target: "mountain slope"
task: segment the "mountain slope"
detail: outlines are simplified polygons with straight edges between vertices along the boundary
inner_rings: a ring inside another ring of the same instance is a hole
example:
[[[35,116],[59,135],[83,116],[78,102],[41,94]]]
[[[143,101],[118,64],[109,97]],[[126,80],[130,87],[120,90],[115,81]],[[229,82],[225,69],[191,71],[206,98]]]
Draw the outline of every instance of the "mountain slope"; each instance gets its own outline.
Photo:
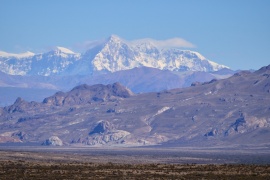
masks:
[[[141,68],[136,68],[129,70],[125,70],[112,73],[109,75],[105,74],[89,78],[87,77],[82,81],[88,84],[94,84],[97,82],[104,84],[110,84],[115,82],[119,82],[127,87],[136,93],[149,92],[155,92],[163,90],[175,88],[180,87],[183,85],[183,81],[182,77],[167,70],[168,71],[163,71],[158,69],[146,67],[139,67]]]
[[[270,145],[270,111],[269,107],[270,97],[270,65],[252,73],[246,71],[237,73],[228,79],[218,80],[213,80],[209,82],[198,84],[188,88],[168,90],[156,93],[149,93],[134,95],[123,86],[119,84],[109,85],[79,86],[66,93],[58,93],[44,100],[43,103],[27,102],[19,98],[13,105],[0,109],[0,135],[3,139],[15,142],[35,142],[40,144],[50,137],[57,137],[66,145],[126,145],[130,146],[162,144],[168,146],[226,146],[230,145],[247,146]]]

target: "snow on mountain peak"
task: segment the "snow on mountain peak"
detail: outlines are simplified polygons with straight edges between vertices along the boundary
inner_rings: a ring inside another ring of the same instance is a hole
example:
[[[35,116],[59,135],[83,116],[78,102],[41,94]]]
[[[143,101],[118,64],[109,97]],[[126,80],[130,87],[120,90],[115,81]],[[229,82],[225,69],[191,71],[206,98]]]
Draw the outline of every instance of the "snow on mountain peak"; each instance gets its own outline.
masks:
[[[9,58],[13,57],[18,58],[25,58],[34,56],[35,54],[29,51],[23,53],[17,54],[13,53],[9,53],[2,51],[0,51],[0,57]]]
[[[229,69],[229,67],[224,65],[221,65],[215,62],[209,60],[199,53],[194,51],[188,51],[191,53],[198,57],[198,59],[202,60],[206,60],[209,64],[210,65],[212,66],[213,70],[213,71],[217,71],[224,68]],[[185,50],[187,51],[189,50]]]
[[[114,34],[112,34],[108,39],[115,40],[119,40],[122,39],[118,36]]]
[[[76,53],[67,48],[58,46],[56,46],[56,47],[52,49],[53,50],[49,52],[50,56],[61,56],[63,58],[76,57],[76,59],[79,59],[81,55],[80,53]]]
[[[199,59],[203,60],[206,59],[204,56],[197,52],[193,51],[191,51],[192,53],[196,55]]]
[[[116,35],[111,35],[107,40],[106,42],[109,43],[118,44],[122,42],[125,42],[125,40],[124,40],[118,36]]]
[[[57,46],[55,49],[67,54],[77,54],[75,53],[69,49],[62,47]]]

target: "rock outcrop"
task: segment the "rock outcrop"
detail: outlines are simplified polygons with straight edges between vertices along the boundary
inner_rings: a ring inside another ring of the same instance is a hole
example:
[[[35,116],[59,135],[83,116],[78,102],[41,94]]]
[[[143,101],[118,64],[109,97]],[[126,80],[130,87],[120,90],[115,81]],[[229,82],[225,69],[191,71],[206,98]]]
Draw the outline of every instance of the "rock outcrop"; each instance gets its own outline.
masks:
[[[60,138],[56,136],[51,136],[51,137],[45,140],[42,144],[42,145],[51,146],[62,146],[63,144],[62,140]]]
[[[77,86],[67,93],[59,92],[52,96],[44,99],[43,103],[47,105],[53,105],[57,106],[68,105],[81,104],[85,104],[95,102],[102,102],[119,98],[127,98],[133,95],[133,94],[130,90],[123,86],[119,83],[115,83],[113,84],[105,85],[99,84],[90,86],[85,84]]]
[[[88,137],[82,139],[82,138],[79,139],[75,141],[72,142],[75,143],[82,143],[88,145],[103,145],[118,144],[122,144],[126,141],[124,141],[125,137],[129,135],[130,133],[126,131],[122,130],[117,130],[114,126],[113,124],[108,121],[99,121],[92,131],[90,132]]]

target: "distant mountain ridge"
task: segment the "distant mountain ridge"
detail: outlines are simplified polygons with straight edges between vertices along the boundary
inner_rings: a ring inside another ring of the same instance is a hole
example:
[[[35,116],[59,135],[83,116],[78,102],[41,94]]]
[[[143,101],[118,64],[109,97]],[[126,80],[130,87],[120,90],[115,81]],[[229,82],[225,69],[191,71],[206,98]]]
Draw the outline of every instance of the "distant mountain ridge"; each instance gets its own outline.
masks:
[[[228,78],[236,72],[225,68],[214,72],[198,72],[194,71],[180,72],[175,72],[167,70],[162,70],[154,68],[144,67],[140,67],[127,70],[119,71],[112,73],[108,73],[90,76],[88,75],[82,76],[78,75],[66,76],[36,76],[34,75],[30,76],[10,75],[0,72],[0,94],[4,94],[4,96],[0,96],[0,106],[4,106],[12,104],[16,99],[18,97],[22,97],[24,100],[41,102],[46,97],[58,91],[68,91],[75,86],[82,84],[87,84],[91,85],[98,84],[112,84],[115,82],[119,82],[130,89],[135,93],[154,92],[171,89],[190,86],[194,82],[202,82],[209,81],[213,79],[219,79]]]
[[[4,52],[0,52],[0,71],[13,75],[40,75],[44,76],[59,75],[87,75],[100,72],[114,72],[132,69],[136,67],[143,67],[143,66],[155,68],[163,70],[178,71],[198,71],[209,72],[216,71],[229,67],[221,65],[207,59],[197,52],[186,50],[182,50],[174,48],[162,48],[150,41],[146,41],[130,42],[122,39],[116,35],[112,35],[108,39],[97,44],[96,46],[92,47],[84,53],[80,54],[63,47],[57,47],[51,51],[40,54],[34,54],[30,52],[19,54],[12,54]]]

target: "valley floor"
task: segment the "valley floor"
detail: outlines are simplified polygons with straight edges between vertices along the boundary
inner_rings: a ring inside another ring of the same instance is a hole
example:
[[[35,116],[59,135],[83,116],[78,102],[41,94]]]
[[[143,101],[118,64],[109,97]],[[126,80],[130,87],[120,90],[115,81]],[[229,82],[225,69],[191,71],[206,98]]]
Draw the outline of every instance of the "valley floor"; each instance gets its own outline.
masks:
[[[10,148],[0,147],[0,179],[270,179],[270,157],[268,152],[262,151],[245,151],[230,150],[225,152],[220,150],[177,149],[130,148],[107,149],[101,148],[43,148],[39,147],[33,148],[18,147],[14,148]]]

